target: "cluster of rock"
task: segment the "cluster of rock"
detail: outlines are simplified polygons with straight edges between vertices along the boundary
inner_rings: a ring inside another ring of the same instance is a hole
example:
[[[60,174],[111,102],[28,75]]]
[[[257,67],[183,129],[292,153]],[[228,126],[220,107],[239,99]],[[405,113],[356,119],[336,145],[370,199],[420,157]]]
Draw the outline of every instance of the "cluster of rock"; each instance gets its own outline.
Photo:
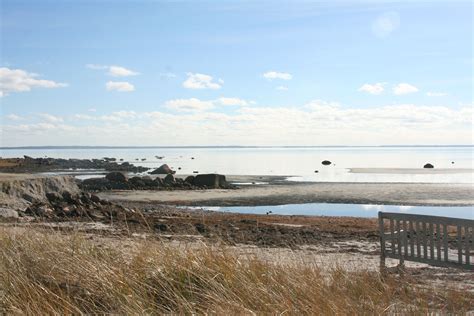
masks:
[[[111,172],[103,178],[94,178],[83,180],[80,184],[81,189],[89,191],[122,190],[144,190],[189,189],[229,188],[233,187],[226,181],[225,176],[217,174],[203,174],[195,176],[189,176],[184,179],[176,177],[172,173],[167,174],[164,178],[158,177],[154,179],[148,176],[140,177],[136,176],[129,178],[124,174],[120,172]]]
[[[120,213],[124,211],[123,207],[111,203],[101,199],[97,196],[86,192],[82,192],[79,194],[72,194],[68,191],[64,191],[60,193],[54,192],[46,193],[47,201],[36,201],[32,203],[26,209],[18,211],[19,217],[24,217],[28,216],[36,218],[58,219],[65,218],[78,218],[76,217],[87,218],[93,220],[100,220],[114,218],[118,217]]]
[[[56,170],[81,169],[103,169],[109,171],[121,171],[138,173],[147,171],[149,168],[134,165],[127,162],[117,163],[115,158],[110,158],[106,157],[102,159],[73,159],[51,158],[33,158],[25,155],[24,158],[15,158],[1,159],[6,163],[1,164],[0,172],[40,172]]]

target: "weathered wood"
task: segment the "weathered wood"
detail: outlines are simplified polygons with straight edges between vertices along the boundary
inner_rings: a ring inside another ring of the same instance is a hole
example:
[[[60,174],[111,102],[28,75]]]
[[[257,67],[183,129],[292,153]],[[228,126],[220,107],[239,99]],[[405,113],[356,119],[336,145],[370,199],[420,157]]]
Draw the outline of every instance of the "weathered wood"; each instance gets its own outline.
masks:
[[[395,253],[395,244],[394,227],[394,220],[392,219],[390,219],[390,226],[391,242],[391,250],[394,255]]]
[[[423,236],[423,256],[424,258],[428,258],[427,238],[426,234],[427,230],[426,228],[427,228],[426,222],[422,222]]]
[[[457,239],[458,257],[458,263],[461,264],[462,264],[462,227],[461,225],[457,225]]]
[[[416,229],[417,229],[416,236],[417,236],[416,238],[417,246],[416,244],[417,250],[417,257],[421,257],[421,223],[417,221],[415,221]]]
[[[445,224],[443,224],[443,239],[444,257],[444,261],[448,261],[449,260],[448,253],[449,249],[448,242],[448,230],[447,232],[448,226]]]
[[[403,233],[402,237],[403,243],[403,248],[404,254],[402,255],[407,256],[408,254],[408,243],[407,239],[408,235],[407,229],[407,225],[406,221],[402,221]]]
[[[434,259],[434,234],[433,223],[430,222],[429,225],[429,231],[430,249],[430,258],[433,259]]]
[[[385,244],[384,221],[382,217],[380,215],[379,218],[379,232],[381,247],[380,264],[380,268],[381,270],[385,269],[385,257],[386,249]]]
[[[379,224],[381,247],[381,268],[385,263],[385,258],[391,258],[398,259],[403,266],[405,260],[419,262],[442,267],[455,267],[474,271],[473,259],[471,261],[471,252],[473,247],[474,231],[474,220],[409,214],[389,213],[379,212]],[[454,226],[457,230],[454,238],[455,248],[449,248],[450,237],[449,232],[450,226]],[[385,234],[384,219],[389,221],[390,230],[389,234]],[[391,248],[389,252],[386,246],[386,242],[390,239]],[[450,250],[453,255],[457,254],[457,260],[452,260],[456,257],[450,257]],[[423,255],[420,248],[423,247]]]
[[[470,226],[465,226],[464,228],[465,234],[464,234],[465,252],[465,260],[466,264],[470,265],[470,245],[471,233],[469,227]]]
[[[441,261],[441,242],[442,244],[441,233],[440,224],[436,224],[436,240],[437,256],[437,260]]]

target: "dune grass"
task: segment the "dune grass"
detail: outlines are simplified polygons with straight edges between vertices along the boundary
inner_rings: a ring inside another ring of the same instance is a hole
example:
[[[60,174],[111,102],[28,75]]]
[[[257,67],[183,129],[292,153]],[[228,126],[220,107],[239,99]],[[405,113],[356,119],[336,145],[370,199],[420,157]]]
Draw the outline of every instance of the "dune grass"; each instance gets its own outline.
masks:
[[[108,242],[105,238],[100,242],[78,234],[66,234],[36,231],[32,228],[16,232],[10,229],[0,228],[0,313],[43,314],[111,313],[120,314],[155,314],[171,312],[181,314],[203,313],[230,314],[364,314],[423,313],[437,311],[461,313],[472,308],[473,295],[445,289],[424,288],[394,276],[383,277],[377,272],[349,272],[336,268],[330,271],[322,271],[315,266],[289,265],[270,263],[255,259],[241,258],[227,247],[191,247],[187,249],[174,247],[155,241],[141,241],[133,249],[120,242]]]

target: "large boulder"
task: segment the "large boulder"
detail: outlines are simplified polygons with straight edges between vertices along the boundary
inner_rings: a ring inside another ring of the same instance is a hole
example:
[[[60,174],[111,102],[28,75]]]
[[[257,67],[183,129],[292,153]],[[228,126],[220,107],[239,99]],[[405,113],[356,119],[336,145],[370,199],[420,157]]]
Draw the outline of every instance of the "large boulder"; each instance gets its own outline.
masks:
[[[434,168],[434,166],[430,163],[428,163],[424,165],[424,168]]]
[[[331,161],[325,160],[323,162],[322,160],[322,165],[328,166],[326,165],[331,165]]]
[[[151,174],[172,174],[176,173],[166,164],[163,164],[158,168],[149,173]]]
[[[164,182],[165,184],[169,184],[171,185],[175,183],[176,181],[175,177],[171,174],[169,174],[164,178]]]
[[[224,188],[228,187],[228,185],[226,179],[224,175],[216,174],[201,174],[196,176],[195,177],[193,183],[194,185],[199,186],[204,186],[210,188]]]
[[[112,182],[116,182],[123,183],[127,182],[127,178],[126,175],[121,172],[110,172],[104,177],[108,180]]]
[[[189,175],[191,176],[187,176],[184,181],[189,184],[193,185],[194,183],[195,176]]]

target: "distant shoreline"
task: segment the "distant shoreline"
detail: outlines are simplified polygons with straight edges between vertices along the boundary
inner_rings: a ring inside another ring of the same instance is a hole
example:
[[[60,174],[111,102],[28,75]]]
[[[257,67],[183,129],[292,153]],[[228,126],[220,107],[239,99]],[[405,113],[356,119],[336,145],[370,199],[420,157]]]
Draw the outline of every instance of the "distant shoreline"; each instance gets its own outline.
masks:
[[[431,148],[446,147],[450,148],[465,147],[474,147],[474,145],[465,145],[461,144],[459,145],[327,145],[305,146],[246,146],[230,145],[214,146],[210,145],[170,146],[98,146],[28,146],[6,147],[0,147],[0,150],[9,150],[32,149],[138,149],[169,148],[173,149],[188,148],[190,149],[211,148],[217,149],[222,148],[233,148],[237,149],[242,148],[242,149],[249,148]]]

